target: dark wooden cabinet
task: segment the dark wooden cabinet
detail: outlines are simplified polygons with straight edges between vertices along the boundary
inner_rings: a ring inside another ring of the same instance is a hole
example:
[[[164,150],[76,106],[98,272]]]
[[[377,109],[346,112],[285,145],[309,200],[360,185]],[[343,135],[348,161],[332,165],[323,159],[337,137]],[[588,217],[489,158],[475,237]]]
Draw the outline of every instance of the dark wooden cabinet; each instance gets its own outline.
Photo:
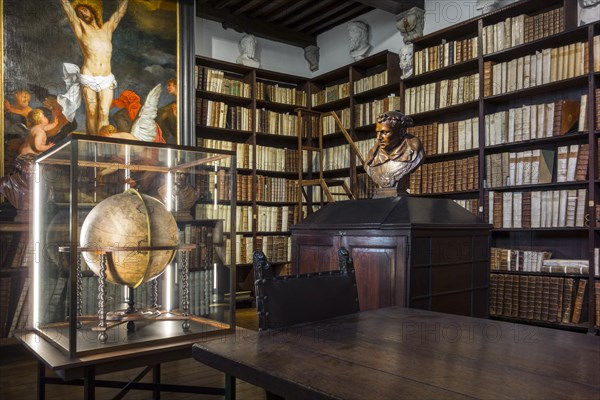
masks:
[[[390,198],[346,201],[330,203],[292,227],[292,272],[297,273],[315,272],[337,268],[336,253],[341,246],[349,250],[354,262],[361,310],[365,310],[398,305],[450,313],[482,317],[487,317],[490,225],[484,223],[474,215],[450,200],[429,198],[396,197]]]

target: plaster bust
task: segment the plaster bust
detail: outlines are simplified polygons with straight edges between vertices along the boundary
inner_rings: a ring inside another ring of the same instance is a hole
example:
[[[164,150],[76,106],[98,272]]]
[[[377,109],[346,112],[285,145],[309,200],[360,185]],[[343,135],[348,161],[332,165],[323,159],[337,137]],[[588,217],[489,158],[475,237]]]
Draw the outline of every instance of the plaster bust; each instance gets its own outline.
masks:
[[[309,68],[311,72],[318,70],[319,66],[319,47],[314,45],[310,45],[304,48],[304,56],[306,60],[308,63]]]
[[[475,9],[481,11],[481,14],[485,14],[495,10],[503,7],[515,1],[516,0],[477,0],[476,3]]]
[[[348,23],[349,39],[350,50],[349,55],[356,61],[360,60],[366,57],[371,47],[368,42],[369,30],[369,26],[365,23],[361,21],[352,21]]]
[[[579,25],[583,25],[600,20],[600,0],[578,0],[579,10]]]
[[[402,70],[401,80],[407,78],[413,75],[413,44],[407,44],[400,49],[399,54],[399,65]]]
[[[414,124],[411,118],[398,111],[389,111],[378,115],[376,126],[376,143],[369,151],[364,164],[365,171],[380,188],[395,193],[404,192],[408,186],[408,176],[425,159],[425,153],[421,141],[416,137],[407,132],[407,128]]]
[[[241,39],[239,44],[241,51],[241,55],[237,58],[236,63],[256,68],[260,67],[260,62],[255,56],[257,41],[253,34],[245,34]]]
[[[423,32],[425,16],[425,11],[417,7],[413,7],[397,16],[396,27],[402,35],[405,44],[412,43],[413,40],[423,36]]]

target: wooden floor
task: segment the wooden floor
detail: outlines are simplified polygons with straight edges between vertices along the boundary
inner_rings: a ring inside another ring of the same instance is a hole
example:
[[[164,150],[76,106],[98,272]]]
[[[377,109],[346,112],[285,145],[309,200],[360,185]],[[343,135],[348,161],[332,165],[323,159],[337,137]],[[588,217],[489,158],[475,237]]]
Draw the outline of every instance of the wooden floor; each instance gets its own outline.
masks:
[[[0,349],[3,353],[0,357],[0,400],[31,400],[36,399],[36,360],[29,352],[18,346]],[[201,385],[205,386],[224,387],[224,375],[191,359],[161,364],[161,382],[172,384]],[[46,400],[80,400],[84,397],[82,388],[76,386],[46,385]],[[265,400],[265,393],[263,389],[259,388],[238,380],[237,385],[237,400]],[[238,325],[251,329],[256,329],[257,325],[255,308],[237,310]],[[221,399],[221,396],[162,392],[160,398],[164,400],[201,399]],[[101,375],[98,379],[126,381],[132,381],[144,368]],[[118,389],[102,388],[96,388],[96,400],[113,399],[118,393]],[[144,400],[152,398],[150,392],[137,390],[128,392],[123,398],[127,400]],[[151,373],[140,381],[145,382],[151,382]],[[47,370],[47,376],[52,376],[51,372]]]

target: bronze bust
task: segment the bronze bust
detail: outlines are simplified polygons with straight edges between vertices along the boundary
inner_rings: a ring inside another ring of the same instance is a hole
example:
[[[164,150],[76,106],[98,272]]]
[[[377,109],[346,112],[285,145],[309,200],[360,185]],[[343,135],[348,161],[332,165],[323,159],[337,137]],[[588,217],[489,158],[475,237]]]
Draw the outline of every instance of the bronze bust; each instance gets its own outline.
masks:
[[[405,194],[408,187],[408,176],[425,159],[425,153],[421,141],[416,137],[407,132],[407,128],[413,125],[412,119],[398,111],[389,111],[378,115],[376,126],[376,143],[369,151],[364,166],[366,172],[379,187],[376,197],[393,196],[399,194]]]

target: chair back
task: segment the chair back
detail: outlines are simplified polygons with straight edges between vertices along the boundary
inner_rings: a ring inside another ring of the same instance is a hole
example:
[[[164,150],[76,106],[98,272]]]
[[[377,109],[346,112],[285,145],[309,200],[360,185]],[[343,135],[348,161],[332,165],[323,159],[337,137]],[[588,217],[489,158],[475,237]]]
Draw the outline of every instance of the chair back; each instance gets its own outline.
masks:
[[[284,276],[274,276],[272,265],[262,251],[254,251],[253,261],[256,278],[256,299],[260,330],[274,329],[307,322],[358,312],[359,308],[355,274],[352,260],[346,248],[340,248],[338,254],[340,270]]]

